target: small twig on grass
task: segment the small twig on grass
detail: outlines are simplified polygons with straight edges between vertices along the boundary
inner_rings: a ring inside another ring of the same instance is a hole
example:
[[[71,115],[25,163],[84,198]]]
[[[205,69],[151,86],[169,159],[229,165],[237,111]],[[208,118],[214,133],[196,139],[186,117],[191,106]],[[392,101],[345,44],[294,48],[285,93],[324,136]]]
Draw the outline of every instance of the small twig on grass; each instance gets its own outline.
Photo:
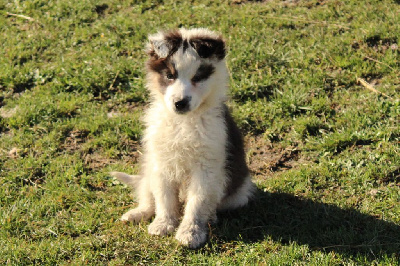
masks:
[[[12,16],[24,19],[35,22],[37,22],[36,20],[31,17],[23,15],[11,13],[10,12],[6,12],[6,13],[8,16]]]
[[[133,208],[134,204],[130,204],[132,205],[120,206],[121,207],[116,207],[113,209],[121,210],[122,209]]]
[[[117,78],[120,72],[119,70],[118,70],[114,78],[112,83],[110,84],[109,89],[110,91],[114,85]]]
[[[58,234],[52,230],[48,228],[47,231],[54,235],[56,237],[58,237]]]
[[[373,61],[379,64],[385,65],[386,66],[392,70],[396,70],[389,65],[385,63],[379,61],[373,58],[366,56],[363,57],[371,61]]]
[[[23,15],[11,13],[10,12],[6,12],[7,17],[8,16],[11,16],[20,18],[30,21],[43,28],[44,26],[41,22],[31,17]]]
[[[357,78],[357,83],[360,84],[367,89],[373,92],[384,96],[390,99],[394,99],[393,98],[386,94],[377,90],[370,84],[363,79],[361,78]]]

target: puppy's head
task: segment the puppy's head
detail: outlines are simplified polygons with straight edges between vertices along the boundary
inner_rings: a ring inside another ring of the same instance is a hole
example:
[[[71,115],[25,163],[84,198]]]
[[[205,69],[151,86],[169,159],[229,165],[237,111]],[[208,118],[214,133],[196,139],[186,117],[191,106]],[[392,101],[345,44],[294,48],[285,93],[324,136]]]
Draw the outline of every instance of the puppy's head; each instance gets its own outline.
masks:
[[[147,51],[149,56],[148,67],[149,88],[152,93],[163,100],[168,109],[172,112],[179,114],[185,114],[196,110],[206,103],[221,101],[225,94],[226,87],[227,73],[225,61],[225,44],[220,35],[205,29],[180,29],[175,31],[161,32],[149,36],[149,42],[147,45]]]

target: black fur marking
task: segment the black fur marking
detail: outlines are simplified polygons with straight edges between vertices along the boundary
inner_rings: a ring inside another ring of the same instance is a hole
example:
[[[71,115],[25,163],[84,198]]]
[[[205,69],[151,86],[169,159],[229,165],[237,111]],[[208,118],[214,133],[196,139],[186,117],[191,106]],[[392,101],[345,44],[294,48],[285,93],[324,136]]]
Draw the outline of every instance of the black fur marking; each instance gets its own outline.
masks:
[[[242,136],[239,129],[233,119],[229,112],[228,107],[224,104],[224,110],[225,122],[227,127],[228,139],[228,143],[226,149],[227,153],[226,164],[225,168],[229,179],[226,190],[227,196],[234,194],[243,184],[245,180],[249,174],[249,170],[246,163],[245,156],[244,146]]]
[[[194,38],[189,41],[190,44],[196,51],[201,58],[210,58],[214,55],[217,59],[221,60],[226,57],[225,56],[226,52],[225,51],[225,45],[223,40],[221,39],[217,39],[207,38],[197,37],[199,38]]]
[[[195,75],[191,80],[194,83],[200,82],[207,79],[214,73],[215,69],[215,68],[213,65],[209,64],[202,64],[198,69]]]
[[[183,42],[183,52],[185,52],[188,47],[188,41],[185,39]]]
[[[182,44],[182,36],[180,32],[176,30],[175,31],[171,31],[166,33],[165,36],[165,38],[168,43],[170,47],[169,55],[167,56],[172,56],[179,48]]]

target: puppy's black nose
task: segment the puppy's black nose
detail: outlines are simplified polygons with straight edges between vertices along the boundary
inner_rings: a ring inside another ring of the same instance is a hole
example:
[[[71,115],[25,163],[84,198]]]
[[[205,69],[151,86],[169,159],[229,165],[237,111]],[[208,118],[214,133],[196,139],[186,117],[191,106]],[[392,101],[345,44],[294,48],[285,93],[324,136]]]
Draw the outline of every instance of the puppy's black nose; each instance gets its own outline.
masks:
[[[177,112],[180,113],[184,113],[188,111],[189,109],[191,97],[186,97],[183,99],[175,102],[175,107]]]

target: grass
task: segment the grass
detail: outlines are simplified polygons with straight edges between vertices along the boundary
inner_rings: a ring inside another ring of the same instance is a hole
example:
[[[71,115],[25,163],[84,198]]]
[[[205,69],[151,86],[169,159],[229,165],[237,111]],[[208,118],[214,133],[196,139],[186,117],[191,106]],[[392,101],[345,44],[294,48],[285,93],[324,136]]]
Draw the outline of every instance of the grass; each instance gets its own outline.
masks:
[[[400,6],[398,1],[314,1],[161,1],[112,0],[106,1],[54,1],[30,0],[0,3],[0,145],[0,264],[19,264],[207,264],[261,264],[282,265],[295,264],[332,265],[353,264],[400,265],[400,101],[400,38]],[[136,173],[141,148],[139,142],[143,128],[140,119],[148,99],[144,84],[144,63],[146,59],[143,49],[147,34],[162,28],[187,27],[208,27],[223,33],[229,46],[228,65],[231,71],[231,106],[236,120],[246,136],[249,163],[259,189],[256,200],[244,209],[219,215],[219,224],[210,228],[210,240],[204,248],[194,251],[183,248],[171,237],[158,238],[146,235],[146,225],[123,225],[117,219],[136,203],[130,196],[130,191],[107,175],[112,170]],[[371,92],[356,82],[360,77],[391,98]]]

